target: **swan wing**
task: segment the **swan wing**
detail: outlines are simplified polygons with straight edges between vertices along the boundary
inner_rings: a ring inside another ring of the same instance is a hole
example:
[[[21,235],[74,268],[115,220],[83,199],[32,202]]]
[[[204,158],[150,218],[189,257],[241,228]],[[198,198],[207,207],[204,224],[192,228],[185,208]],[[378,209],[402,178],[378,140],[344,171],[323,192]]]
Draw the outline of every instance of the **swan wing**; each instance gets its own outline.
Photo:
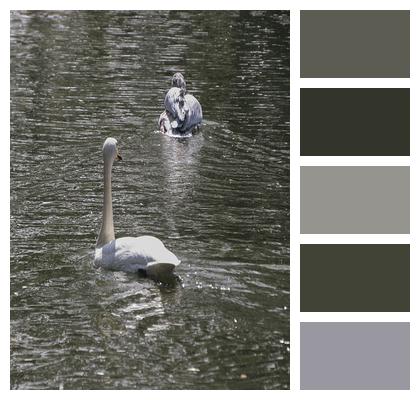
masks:
[[[196,126],[201,124],[203,116],[202,115],[202,108],[198,100],[194,96],[190,94],[185,94],[185,100],[186,106],[188,110],[187,118],[182,126],[182,131],[187,131]]]
[[[173,117],[171,118],[180,119],[180,121],[184,121],[184,112],[180,107],[178,100],[181,94],[181,89],[180,89],[176,87],[172,87],[167,93],[165,97],[164,104],[165,110]]]

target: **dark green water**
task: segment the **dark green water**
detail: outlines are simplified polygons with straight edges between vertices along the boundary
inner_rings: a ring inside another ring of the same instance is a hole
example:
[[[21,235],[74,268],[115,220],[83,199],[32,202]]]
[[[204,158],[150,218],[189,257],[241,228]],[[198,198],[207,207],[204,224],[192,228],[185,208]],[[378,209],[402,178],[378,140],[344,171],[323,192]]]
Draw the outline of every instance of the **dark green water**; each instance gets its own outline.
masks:
[[[289,389],[289,13],[273,12],[11,12],[11,20],[11,388],[18,389]],[[107,136],[117,137],[124,160],[113,167],[114,224],[117,236],[149,234],[159,237],[183,262],[176,270],[183,283],[168,288],[134,275],[96,270],[93,266],[93,251],[102,213],[102,143]],[[179,140],[158,134],[156,125],[173,72],[183,71],[190,91],[201,101],[205,120],[200,134],[190,139]]]

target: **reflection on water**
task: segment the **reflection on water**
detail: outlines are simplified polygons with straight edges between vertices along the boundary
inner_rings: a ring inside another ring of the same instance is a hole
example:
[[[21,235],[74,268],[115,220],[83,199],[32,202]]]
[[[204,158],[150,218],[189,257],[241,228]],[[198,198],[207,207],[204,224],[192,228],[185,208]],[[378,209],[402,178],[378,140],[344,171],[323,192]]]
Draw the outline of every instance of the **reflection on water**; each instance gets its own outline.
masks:
[[[289,20],[286,12],[19,12],[11,12],[11,387],[18,389],[137,388],[188,389],[277,389],[289,387]],[[151,234],[160,238],[183,262],[176,270],[183,283],[168,288],[130,274],[93,269],[93,248],[100,225],[102,196],[102,144],[107,135],[118,138],[124,161],[114,164],[113,177],[114,222],[117,236]],[[173,139],[157,133],[157,121],[173,71],[184,73],[189,89],[203,105],[204,121],[201,133],[189,139]]]

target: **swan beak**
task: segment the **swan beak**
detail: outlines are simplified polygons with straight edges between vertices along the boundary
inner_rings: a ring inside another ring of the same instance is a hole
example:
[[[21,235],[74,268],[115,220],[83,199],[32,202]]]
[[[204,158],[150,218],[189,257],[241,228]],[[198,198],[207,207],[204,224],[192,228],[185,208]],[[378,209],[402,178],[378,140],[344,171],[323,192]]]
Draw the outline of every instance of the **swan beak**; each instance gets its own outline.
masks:
[[[121,161],[122,160],[122,156],[120,154],[119,150],[117,151],[116,160]]]

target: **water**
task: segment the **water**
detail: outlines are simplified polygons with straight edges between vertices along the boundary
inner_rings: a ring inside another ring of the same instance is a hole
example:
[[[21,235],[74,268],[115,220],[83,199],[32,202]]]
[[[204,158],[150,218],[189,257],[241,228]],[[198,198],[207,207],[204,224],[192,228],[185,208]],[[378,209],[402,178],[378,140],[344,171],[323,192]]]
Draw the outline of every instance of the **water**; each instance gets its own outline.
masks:
[[[269,12],[27,12],[11,12],[11,389],[289,389],[289,13]],[[114,222],[117,236],[151,234],[160,238],[183,262],[176,270],[182,282],[167,287],[132,274],[98,270],[93,267],[93,250],[100,224],[102,201],[102,143],[107,136],[118,138],[123,160],[113,166]],[[201,101],[205,120],[201,132],[191,139],[175,139],[158,134],[156,125],[173,72],[183,71],[190,91]]]

